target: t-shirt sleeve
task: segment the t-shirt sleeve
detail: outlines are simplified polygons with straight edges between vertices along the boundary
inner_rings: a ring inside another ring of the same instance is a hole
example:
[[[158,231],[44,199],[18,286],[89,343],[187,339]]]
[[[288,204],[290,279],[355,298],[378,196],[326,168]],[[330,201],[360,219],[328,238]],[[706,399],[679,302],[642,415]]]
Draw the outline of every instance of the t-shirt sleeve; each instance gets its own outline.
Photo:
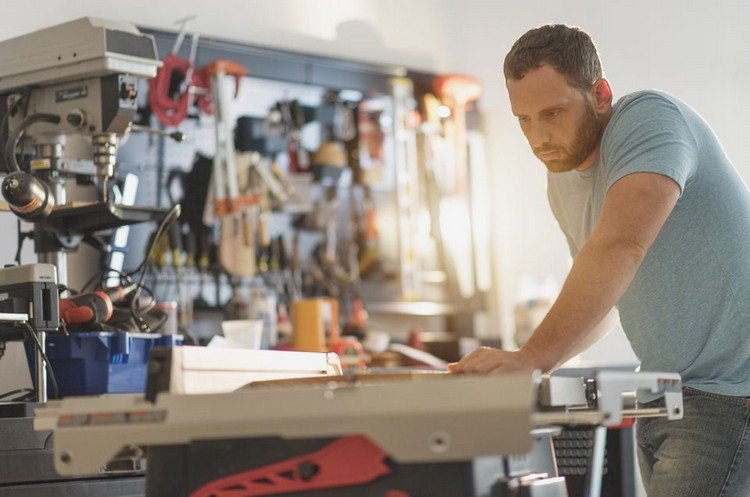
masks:
[[[569,250],[570,255],[572,259],[575,259],[579,251],[578,247],[577,246],[573,240],[568,234],[564,232],[564,233]]]
[[[644,172],[661,174],[670,178],[678,184],[682,194],[689,179],[697,168],[697,146],[693,135],[684,117],[676,105],[663,96],[648,93],[634,97],[631,101],[622,103],[625,107],[613,117],[614,121],[602,144],[602,154],[606,162],[607,176],[607,190],[617,181],[630,174]]]

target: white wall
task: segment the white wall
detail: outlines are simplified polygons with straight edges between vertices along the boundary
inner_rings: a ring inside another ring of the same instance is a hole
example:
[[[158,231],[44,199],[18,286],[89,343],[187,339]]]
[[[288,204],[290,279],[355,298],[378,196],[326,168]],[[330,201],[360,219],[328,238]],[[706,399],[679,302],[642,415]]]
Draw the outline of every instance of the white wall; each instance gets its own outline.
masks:
[[[365,61],[404,65],[415,68],[433,70],[441,65],[444,52],[443,19],[443,0],[219,0],[209,1],[187,0],[131,0],[127,2],[108,0],[36,0],[31,15],[29,2],[24,0],[2,0],[3,14],[0,18],[0,40],[76,18],[90,16],[121,20],[156,28],[175,29],[173,21],[194,14],[198,17],[189,26],[204,35],[287,49]]]

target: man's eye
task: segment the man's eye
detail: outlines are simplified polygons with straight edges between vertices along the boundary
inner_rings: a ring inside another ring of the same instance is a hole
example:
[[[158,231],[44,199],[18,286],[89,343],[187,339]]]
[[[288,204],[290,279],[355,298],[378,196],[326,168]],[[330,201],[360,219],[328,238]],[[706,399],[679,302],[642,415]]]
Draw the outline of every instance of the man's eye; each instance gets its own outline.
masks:
[[[519,122],[523,124],[527,123],[529,121],[529,117],[527,116],[519,116],[518,119]]]
[[[556,109],[548,112],[547,111],[547,116],[550,117],[555,117],[559,116],[560,112],[562,112],[558,109]]]

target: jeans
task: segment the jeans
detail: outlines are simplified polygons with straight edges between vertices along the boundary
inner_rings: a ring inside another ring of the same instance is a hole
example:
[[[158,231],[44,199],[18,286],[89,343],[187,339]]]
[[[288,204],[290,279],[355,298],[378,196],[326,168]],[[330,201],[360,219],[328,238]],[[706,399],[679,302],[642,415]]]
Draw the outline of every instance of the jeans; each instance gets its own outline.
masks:
[[[645,488],[649,497],[750,497],[750,442],[748,438],[748,422],[750,418],[750,398],[726,396],[704,392],[690,388],[684,388],[684,419],[672,422],[664,418],[642,418],[637,421],[636,434],[639,464]],[[656,408],[663,399],[641,405]]]

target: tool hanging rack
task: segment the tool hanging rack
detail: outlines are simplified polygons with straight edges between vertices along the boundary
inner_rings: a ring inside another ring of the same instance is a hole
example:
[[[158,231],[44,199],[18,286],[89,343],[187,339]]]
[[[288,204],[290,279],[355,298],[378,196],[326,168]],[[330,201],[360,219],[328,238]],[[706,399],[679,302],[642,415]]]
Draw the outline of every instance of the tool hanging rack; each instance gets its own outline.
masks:
[[[288,84],[308,85],[327,89],[331,91],[351,90],[360,92],[364,95],[373,94],[390,95],[393,77],[406,77],[413,83],[414,97],[418,99],[432,91],[437,74],[420,70],[411,70],[397,66],[356,61],[252,45],[241,42],[224,40],[201,35],[195,47],[190,46],[191,58],[195,53],[194,67],[202,67],[214,60],[221,59],[230,59],[239,64],[250,69],[250,75],[254,78]],[[423,304],[437,304],[428,314],[438,316],[445,316],[451,329],[473,329],[472,315],[474,311],[484,309],[486,305],[485,294],[478,293],[465,300],[463,306],[455,306],[448,303],[410,302],[416,306],[408,306],[409,302],[398,302],[401,306],[393,306],[393,299],[376,291],[371,296],[373,313],[398,314],[425,313]],[[141,31],[153,35],[159,55],[168,54],[173,48],[179,33],[145,27],[140,27]],[[476,129],[478,122],[473,109],[467,116],[470,129]],[[156,185],[156,204],[161,205],[161,174]],[[168,158],[161,155],[157,167],[163,168]],[[180,53],[188,53],[186,47]],[[422,300],[435,300],[430,297]],[[368,287],[368,296],[372,289]]]
[[[376,91],[387,93],[389,88],[389,78],[396,76],[406,76],[414,81],[415,86],[425,85],[431,87],[435,75],[427,72],[408,70],[402,67],[376,64],[295,52],[280,49],[249,45],[245,43],[220,40],[206,36],[201,36],[197,48],[195,66],[200,67],[216,59],[230,59],[244,66],[252,69],[252,76],[257,78],[317,86],[340,90],[355,90],[363,92]],[[173,46],[178,33],[144,27],[139,27],[140,31],[154,36],[159,54],[168,54]]]

